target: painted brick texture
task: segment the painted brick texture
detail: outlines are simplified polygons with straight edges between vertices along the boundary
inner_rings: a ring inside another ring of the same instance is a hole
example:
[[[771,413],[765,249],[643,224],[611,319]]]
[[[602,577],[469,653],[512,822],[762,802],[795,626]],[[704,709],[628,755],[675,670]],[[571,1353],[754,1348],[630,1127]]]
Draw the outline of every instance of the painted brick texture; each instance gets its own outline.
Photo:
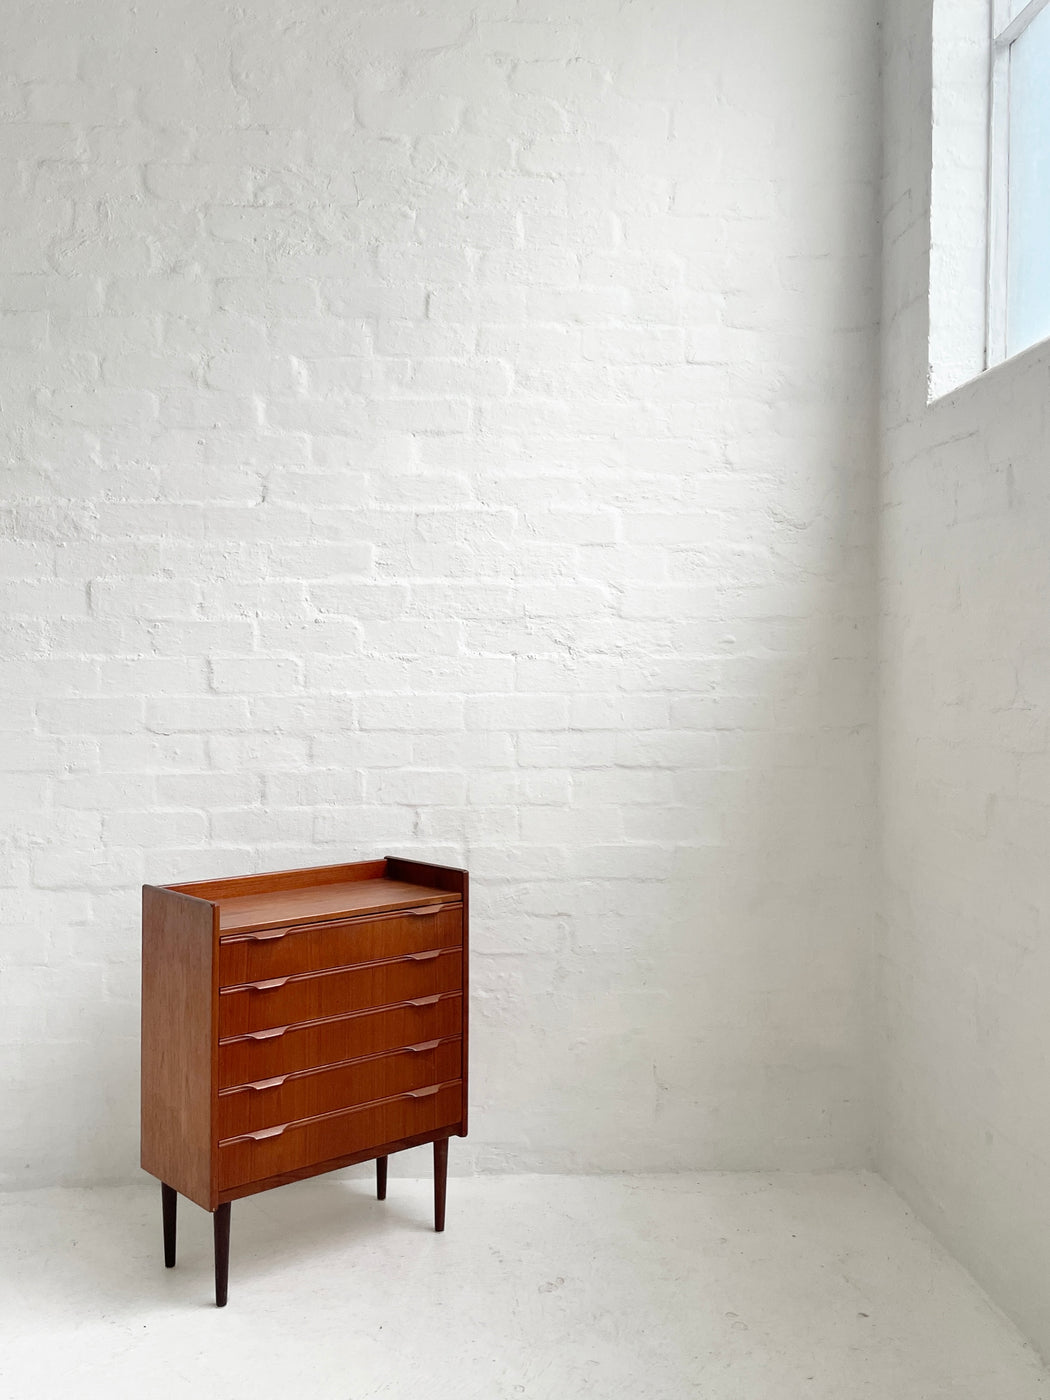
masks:
[[[13,1093],[3,1116],[3,1180],[10,1185],[130,1177],[137,1161],[138,884],[390,852],[468,863],[475,879],[474,1134],[456,1153],[461,1170],[818,1167],[863,1162],[871,1148],[866,1032],[873,805],[873,515],[877,294],[877,38],[874,0],[818,0],[801,7],[723,0],[388,3],[89,3],[9,5],[0,111],[0,336],[5,462],[0,578],[3,647],[2,1074]]]
[[[886,240],[883,374],[885,435],[881,492],[881,803],[884,861],[880,1164],[891,1181],[1048,1357],[1050,1353],[1050,1241],[1043,1226],[1050,1187],[1050,1137],[1044,1105],[1050,1048],[1050,964],[1046,926],[1050,897],[1050,649],[1046,627],[1050,612],[1050,477],[1048,473],[1050,354],[1045,343],[927,405],[927,273],[930,244],[931,107],[954,118],[942,92],[931,96],[931,5],[894,2],[887,11],[885,62],[886,175],[883,199]]]

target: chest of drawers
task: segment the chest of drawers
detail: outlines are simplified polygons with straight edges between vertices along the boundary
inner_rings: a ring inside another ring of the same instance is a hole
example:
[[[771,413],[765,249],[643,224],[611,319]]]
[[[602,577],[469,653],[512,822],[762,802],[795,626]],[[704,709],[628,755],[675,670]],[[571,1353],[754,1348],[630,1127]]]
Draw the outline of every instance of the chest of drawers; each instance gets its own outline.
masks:
[[[365,1160],[376,1159],[378,1197],[385,1198],[388,1156],[404,1148],[434,1143],[436,1230],[444,1229],[448,1139],[467,1132],[468,874],[461,870],[395,858],[143,889],[141,1164],[161,1182],[165,1264],[174,1266],[177,1197],[181,1194],[214,1215],[216,1303],[226,1304],[232,1200]]]

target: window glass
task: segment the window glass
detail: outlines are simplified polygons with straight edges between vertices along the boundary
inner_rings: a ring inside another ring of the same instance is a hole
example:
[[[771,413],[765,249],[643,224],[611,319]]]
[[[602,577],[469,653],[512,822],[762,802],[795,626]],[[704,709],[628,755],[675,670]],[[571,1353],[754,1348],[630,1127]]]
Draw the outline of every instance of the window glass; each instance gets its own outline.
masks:
[[[1046,7],[1011,46],[1009,84],[1009,184],[1007,271],[1007,354],[1013,354],[1050,335],[1050,6]]]

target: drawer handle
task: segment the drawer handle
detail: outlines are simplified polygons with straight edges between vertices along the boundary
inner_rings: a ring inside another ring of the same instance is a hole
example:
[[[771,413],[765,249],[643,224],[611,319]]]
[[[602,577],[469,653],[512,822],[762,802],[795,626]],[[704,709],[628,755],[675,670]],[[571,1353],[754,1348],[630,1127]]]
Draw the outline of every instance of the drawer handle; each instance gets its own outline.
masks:
[[[437,959],[441,955],[439,950],[434,951],[423,952],[406,955],[407,959],[419,962]]]
[[[285,929],[277,929],[279,930],[255,932],[249,935],[249,941],[270,941],[280,939],[286,936],[289,930]]]
[[[279,1076],[250,1083],[246,1087],[255,1090],[263,1090],[282,1085],[288,1077],[287,1075]]]
[[[274,1137],[283,1133],[288,1125],[288,1124],[267,1128],[246,1134],[245,1136],[253,1140],[258,1141]]]
[[[440,995],[436,994],[432,996],[410,1000],[407,1004],[416,1007],[429,1006],[437,1003],[440,999]]]
[[[440,1086],[437,1085],[415,1090],[408,1091],[408,1096],[415,1098],[420,1098],[434,1095],[438,1093]]]
[[[269,990],[281,987],[289,980],[288,976],[261,981],[247,985],[253,990]]]
[[[441,1042],[439,1038],[434,1040],[406,1047],[408,1051],[415,1053],[422,1053],[431,1051],[438,1047]]]
[[[407,914],[416,917],[426,917],[438,914],[442,911],[443,906],[440,904],[437,905],[414,908],[405,911]]]
[[[246,1038],[257,1040],[265,1040],[283,1035],[289,1029],[288,1025],[284,1026],[246,1033]]]

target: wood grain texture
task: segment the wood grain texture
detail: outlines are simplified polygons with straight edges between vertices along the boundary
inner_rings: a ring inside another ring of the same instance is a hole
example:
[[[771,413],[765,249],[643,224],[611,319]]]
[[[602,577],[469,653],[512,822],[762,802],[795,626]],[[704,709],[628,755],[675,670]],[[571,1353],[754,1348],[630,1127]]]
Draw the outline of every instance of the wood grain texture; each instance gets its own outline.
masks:
[[[375,1155],[388,1155],[381,1151],[383,1143],[400,1138],[429,1132],[458,1123],[461,1117],[461,1086],[458,1082],[439,1087],[437,1092],[421,1098],[401,1097],[287,1127],[281,1134],[258,1141],[239,1139],[219,1146],[219,1183],[221,1191],[359,1151]]]
[[[420,886],[428,886],[441,891],[465,896],[468,878],[467,870],[397,857],[387,857],[386,862],[386,878],[395,881],[405,881]]]
[[[285,1078],[278,1076],[220,1094],[218,1132],[220,1140],[258,1129],[277,1125],[383,1099],[415,1089],[459,1079],[461,1070],[461,1042],[457,1039],[421,1043],[419,1047],[305,1072]]]
[[[231,1212],[230,1202],[217,1205],[213,1215],[215,1293],[216,1307],[226,1307],[228,1294]]]
[[[220,927],[223,932],[268,928],[280,925],[327,920],[348,915],[376,913],[430,903],[455,902],[456,893],[399,881],[376,879],[351,883],[341,883],[284,891],[265,891],[241,897],[219,901]]]
[[[145,1170],[207,1210],[213,1208],[212,1155],[216,1028],[214,986],[215,911],[210,903],[159,887],[143,886],[142,991],[141,1164]]]
[[[427,905],[413,911],[365,916],[357,919],[295,926],[261,931],[261,938],[251,933],[224,935],[220,944],[220,985],[227,986],[289,974],[367,962],[434,948],[450,947],[462,941],[461,904]]]
[[[462,1120],[457,1130],[457,1135],[466,1137],[468,1130],[469,1074],[469,874],[466,869],[441,866],[419,861],[397,857],[387,857],[386,870],[389,878],[415,882],[459,894],[462,901],[462,939],[463,957],[462,972],[463,1006],[462,1036],[463,1046],[463,1075]]]
[[[279,1074],[320,1066],[461,1034],[463,997],[457,992],[420,1006],[406,1005],[364,1012],[297,1027],[290,1027],[278,1036],[258,1040],[242,1037],[219,1044],[219,1081],[223,1087],[238,1085]]]
[[[226,1037],[338,1015],[353,1011],[392,1005],[461,989],[462,954],[459,948],[413,954],[404,959],[277,980],[278,985],[257,984],[237,989],[224,989],[220,995],[219,1020],[221,1037]]]
[[[445,1227],[447,1178],[448,1148],[448,1137],[439,1139],[434,1142],[434,1194],[435,1232],[443,1232]]]
[[[261,872],[244,876],[230,877],[193,882],[180,882],[165,886],[171,890],[215,902],[225,898],[231,898],[260,892],[286,890],[362,880],[382,878],[386,870],[386,859],[302,868],[273,872]]]
[[[432,1143],[439,1137],[447,1137],[450,1129],[443,1127],[439,1129],[420,1133],[394,1140],[287,1171],[277,1172],[268,1177],[242,1183],[238,1186],[225,1188],[220,1191],[219,1200],[232,1201],[360,1163]]]
[[[373,1158],[425,1143],[435,1143],[437,1224],[442,1223],[448,1135],[466,1134],[468,888],[468,872],[390,856],[386,859],[143,890],[143,1166],[176,1191],[211,1211],[240,1197]],[[217,1218],[217,1294],[225,1298],[227,1209]]]
[[[462,1113],[457,1135],[465,1137],[468,1131],[469,1077],[469,984],[470,970],[469,947],[469,874],[465,869],[457,872],[461,876],[462,924],[461,942],[462,946],[462,1072]]]

